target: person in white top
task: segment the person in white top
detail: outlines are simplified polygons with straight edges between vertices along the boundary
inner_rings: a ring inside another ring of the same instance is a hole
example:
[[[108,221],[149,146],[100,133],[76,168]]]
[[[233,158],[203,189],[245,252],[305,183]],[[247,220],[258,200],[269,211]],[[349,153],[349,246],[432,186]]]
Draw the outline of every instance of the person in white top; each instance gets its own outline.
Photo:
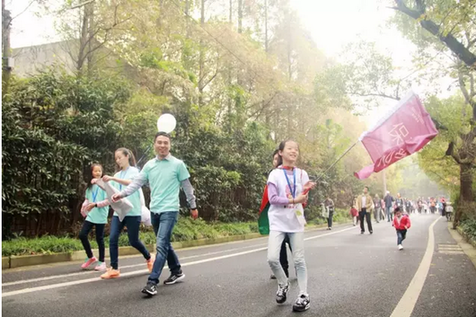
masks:
[[[287,293],[289,289],[289,283],[284,271],[280,264],[279,257],[281,246],[284,239],[288,237],[293,251],[294,265],[300,290],[299,296],[293,306],[293,311],[304,311],[310,308],[310,299],[307,290],[307,271],[304,256],[304,226],[306,222],[304,217],[303,204],[308,198],[307,192],[317,184],[309,182],[308,174],[303,170],[295,167],[299,152],[299,148],[296,142],[289,140],[281,142],[279,146],[279,157],[281,161],[278,168],[274,169],[270,174],[268,180],[268,194],[270,205],[268,214],[270,229],[268,244],[268,262],[278,282],[278,290],[276,294],[276,299],[277,303],[284,303],[287,297]]]

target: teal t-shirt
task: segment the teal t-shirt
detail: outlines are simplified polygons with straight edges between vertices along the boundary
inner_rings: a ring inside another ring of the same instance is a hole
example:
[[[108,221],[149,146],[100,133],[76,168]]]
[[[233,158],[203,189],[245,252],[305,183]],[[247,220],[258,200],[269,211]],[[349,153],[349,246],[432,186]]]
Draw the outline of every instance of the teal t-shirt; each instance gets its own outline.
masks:
[[[140,189],[126,198],[132,203],[133,207],[126,216],[141,216]],[[135,167],[130,166],[127,170],[118,172],[113,176],[120,179],[124,179],[131,180],[139,174],[139,170]],[[120,191],[121,191],[128,186],[123,185],[113,181],[112,185]],[[115,211],[114,215],[117,216],[117,214]]]
[[[93,208],[88,214],[85,220],[95,224],[106,224],[107,220],[109,207],[107,206],[100,208]],[[87,200],[91,203],[96,203],[107,199],[107,195],[105,191],[98,186],[94,184],[94,185],[86,189],[86,193],[85,195]]]
[[[178,211],[180,207],[179,194],[181,182],[189,178],[190,175],[184,162],[170,155],[168,157],[161,160],[156,158],[149,161],[147,163],[142,170],[141,173],[149,182],[151,191],[151,199],[150,210],[154,213],[160,213],[172,211]]]

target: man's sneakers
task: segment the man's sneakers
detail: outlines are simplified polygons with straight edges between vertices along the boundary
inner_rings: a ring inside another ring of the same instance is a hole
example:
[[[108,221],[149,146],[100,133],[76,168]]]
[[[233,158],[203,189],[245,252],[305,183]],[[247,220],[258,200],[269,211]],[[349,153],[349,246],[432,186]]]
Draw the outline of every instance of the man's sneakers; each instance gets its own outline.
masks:
[[[286,301],[287,297],[287,293],[289,290],[289,285],[288,283],[284,286],[278,286],[278,290],[276,294],[276,302],[280,304],[284,303]]]
[[[399,250],[403,250],[403,248],[402,244],[399,244],[398,247]]]
[[[143,288],[141,292],[150,296],[153,296],[157,294],[157,286],[156,284],[149,281],[145,287]]]
[[[120,275],[120,270],[111,268],[113,267],[111,267],[107,269],[106,273],[105,273],[100,276],[102,280],[103,279],[109,279],[118,278]]]
[[[81,266],[82,269],[87,269],[94,263],[98,262],[97,258],[93,256],[93,257],[86,259],[84,263]]]
[[[164,282],[165,285],[170,285],[174,284],[179,281],[183,280],[185,278],[185,274],[184,274],[181,269],[177,274],[172,273],[169,278],[167,278]]]
[[[293,305],[293,311],[296,312],[303,312],[309,309],[310,307],[310,298],[308,294],[301,294],[297,299]]]
[[[276,277],[273,273],[272,273],[271,272],[270,279],[274,279],[275,281]]]
[[[151,273],[153,269],[153,267],[155,260],[154,256],[151,253],[151,256],[149,260],[146,260],[148,271],[149,269],[149,273]]]

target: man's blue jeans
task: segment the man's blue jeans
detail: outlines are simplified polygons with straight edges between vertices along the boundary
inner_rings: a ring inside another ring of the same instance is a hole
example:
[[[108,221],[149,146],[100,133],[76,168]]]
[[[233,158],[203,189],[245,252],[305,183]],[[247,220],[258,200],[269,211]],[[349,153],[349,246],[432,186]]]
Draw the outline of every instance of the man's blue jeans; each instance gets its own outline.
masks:
[[[386,207],[386,213],[388,222],[393,221],[393,213],[391,211],[392,207]]]
[[[156,213],[151,213],[151,221],[157,238],[156,247],[157,252],[152,272],[148,278],[149,282],[157,284],[159,282],[159,278],[161,274],[166,261],[172,274],[176,274],[180,272],[181,267],[177,256],[170,243],[171,235],[178,218],[178,211],[168,211],[170,212]]]

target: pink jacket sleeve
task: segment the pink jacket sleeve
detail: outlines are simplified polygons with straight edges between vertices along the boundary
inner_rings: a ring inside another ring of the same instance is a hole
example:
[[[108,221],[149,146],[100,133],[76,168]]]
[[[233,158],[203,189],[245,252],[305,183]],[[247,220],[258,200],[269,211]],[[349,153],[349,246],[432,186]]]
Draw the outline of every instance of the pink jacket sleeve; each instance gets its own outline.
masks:
[[[81,207],[81,211],[82,213],[85,209],[88,204],[89,206],[89,202],[88,199],[85,199]]]
[[[110,205],[110,201],[107,199],[104,200],[99,202],[97,202],[97,207],[100,208]]]

